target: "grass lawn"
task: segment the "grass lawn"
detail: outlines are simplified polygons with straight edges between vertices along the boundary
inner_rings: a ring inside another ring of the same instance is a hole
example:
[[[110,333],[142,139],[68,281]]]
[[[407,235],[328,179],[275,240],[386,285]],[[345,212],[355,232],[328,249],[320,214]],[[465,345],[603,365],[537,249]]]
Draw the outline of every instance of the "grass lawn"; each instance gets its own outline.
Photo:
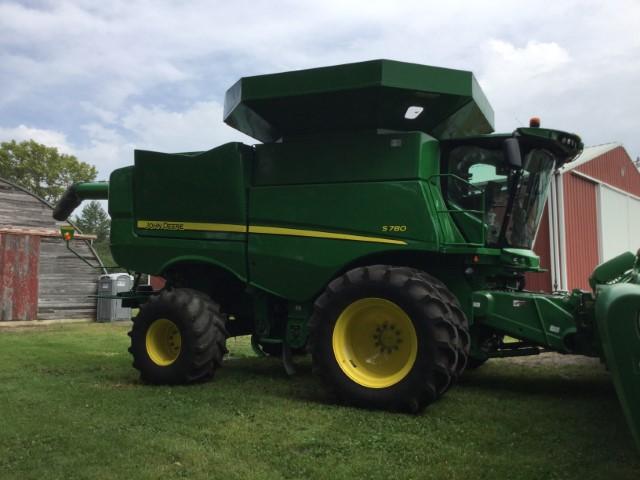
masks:
[[[132,479],[207,478],[228,480],[254,478],[398,479],[421,478],[448,479],[640,479],[640,455],[635,451],[611,383],[600,365],[547,365],[536,362],[492,361],[477,371],[466,374],[461,384],[419,416],[366,411],[334,405],[310,371],[309,359],[298,360],[299,374],[287,379],[277,359],[254,358],[246,339],[229,340],[230,357],[212,382],[188,387],[153,387],[140,384],[130,363],[126,325],[90,324],[31,329],[0,331],[0,479]]]

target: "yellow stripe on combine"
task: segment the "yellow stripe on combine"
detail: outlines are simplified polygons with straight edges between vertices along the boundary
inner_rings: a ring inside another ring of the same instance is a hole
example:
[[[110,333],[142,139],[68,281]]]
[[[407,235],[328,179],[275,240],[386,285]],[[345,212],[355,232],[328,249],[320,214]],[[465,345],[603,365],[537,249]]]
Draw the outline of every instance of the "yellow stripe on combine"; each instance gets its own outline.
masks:
[[[333,239],[366,242],[403,245],[407,245],[406,241],[375,237],[337,233],[309,230],[304,230],[278,227],[256,226],[249,226],[249,233],[293,236],[317,238]]]
[[[248,226],[236,224],[200,223],[188,222],[156,221],[141,220],[137,222],[137,227],[141,229],[152,230],[175,231],[202,231],[228,233],[246,233],[276,235],[343,240],[376,243],[403,245],[407,245],[406,241],[384,238],[310,230],[306,230],[278,227],[259,226],[253,225]]]

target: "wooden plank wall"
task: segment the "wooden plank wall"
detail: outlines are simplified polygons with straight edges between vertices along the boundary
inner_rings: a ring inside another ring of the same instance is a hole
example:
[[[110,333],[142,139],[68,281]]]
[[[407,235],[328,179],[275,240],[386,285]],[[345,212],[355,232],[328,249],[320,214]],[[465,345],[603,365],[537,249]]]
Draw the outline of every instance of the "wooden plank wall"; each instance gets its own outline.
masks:
[[[55,227],[56,223],[52,216],[52,209],[37,198],[10,184],[0,180],[0,225],[28,226],[41,227]]]
[[[41,242],[39,299],[38,304],[38,318],[43,320],[81,318],[96,318],[96,299],[89,296],[97,294],[97,279],[101,272],[91,268],[70,252],[62,240],[51,238],[42,238]],[[93,264],[97,262],[85,241],[72,241],[72,248]]]
[[[46,320],[84,318],[96,319],[96,299],[88,297],[97,293],[97,281],[101,271],[91,268],[67,250],[65,243],[62,239],[42,237],[40,245],[38,302],[38,319]],[[37,198],[6,182],[0,180],[0,225],[10,225],[24,227],[58,228],[63,222],[56,222],[52,217],[52,208]],[[89,242],[82,240],[72,240],[72,247],[93,264],[98,264],[97,260],[89,247]]]

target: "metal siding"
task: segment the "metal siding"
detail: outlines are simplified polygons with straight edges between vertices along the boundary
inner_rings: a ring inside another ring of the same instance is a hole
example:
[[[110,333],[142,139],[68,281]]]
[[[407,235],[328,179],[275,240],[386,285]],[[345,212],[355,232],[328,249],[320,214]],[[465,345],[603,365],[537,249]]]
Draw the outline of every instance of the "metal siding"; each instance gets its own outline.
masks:
[[[640,252],[640,201],[636,200],[632,198],[628,198],[628,208],[627,212],[628,214],[629,236],[629,250],[635,253]]]
[[[564,199],[565,215],[567,264],[568,270],[567,277],[568,289],[578,288],[590,290],[588,279],[592,271],[599,264],[598,244],[597,197],[597,185],[576,175],[565,174],[563,178],[565,193]]]
[[[636,252],[640,246],[640,201],[603,185],[600,189],[599,204],[600,211],[605,213],[600,220],[600,255],[601,261],[606,261],[626,251]]]
[[[40,246],[40,240],[38,236],[6,234],[0,234],[0,321],[23,320],[36,320],[38,309],[38,273]]]
[[[581,172],[591,177],[639,197],[640,197],[640,173],[623,147],[618,147],[576,168],[576,171]]]
[[[533,291],[537,291],[552,292],[551,272],[550,274],[551,264],[550,237],[549,224],[549,207],[547,203],[545,207],[536,238],[533,249],[536,254],[540,257],[540,267],[548,271],[538,273],[530,272],[526,274],[526,289]]]

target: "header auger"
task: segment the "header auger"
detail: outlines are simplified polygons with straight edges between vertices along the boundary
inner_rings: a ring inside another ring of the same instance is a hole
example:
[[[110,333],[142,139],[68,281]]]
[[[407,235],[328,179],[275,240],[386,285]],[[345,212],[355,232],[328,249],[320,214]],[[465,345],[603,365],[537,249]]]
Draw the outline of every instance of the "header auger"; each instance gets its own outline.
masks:
[[[244,78],[227,91],[224,119],[230,125],[264,143],[251,146],[231,142],[208,151],[172,154],[136,150],[134,165],[113,171],[108,185],[82,184],[74,186],[56,211],[65,218],[83,198],[108,198],[112,221],[111,248],[115,261],[130,270],[162,276],[168,281],[163,291],[151,292],[138,287],[125,296],[129,305],[141,304],[131,335],[131,353],[143,379],[151,383],[186,383],[207,378],[220,366],[228,336],[251,335],[256,350],[281,357],[290,369],[291,355],[309,349],[317,371],[337,397],[364,407],[417,411],[441,397],[469,369],[493,357],[534,354],[544,350],[600,357],[607,363],[636,441],[640,430],[640,269],[637,256],[627,252],[597,268],[590,279],[593,290],[547,294],[525,291],[524,273],[540,270],[539,257],[531,251],[553,172],[580,153],[583,144],[577,135],[536,125],[501,134],[493,133],[493,112],[472,73],[384,60]],[[518,341],[505,343],[506,335]]]

